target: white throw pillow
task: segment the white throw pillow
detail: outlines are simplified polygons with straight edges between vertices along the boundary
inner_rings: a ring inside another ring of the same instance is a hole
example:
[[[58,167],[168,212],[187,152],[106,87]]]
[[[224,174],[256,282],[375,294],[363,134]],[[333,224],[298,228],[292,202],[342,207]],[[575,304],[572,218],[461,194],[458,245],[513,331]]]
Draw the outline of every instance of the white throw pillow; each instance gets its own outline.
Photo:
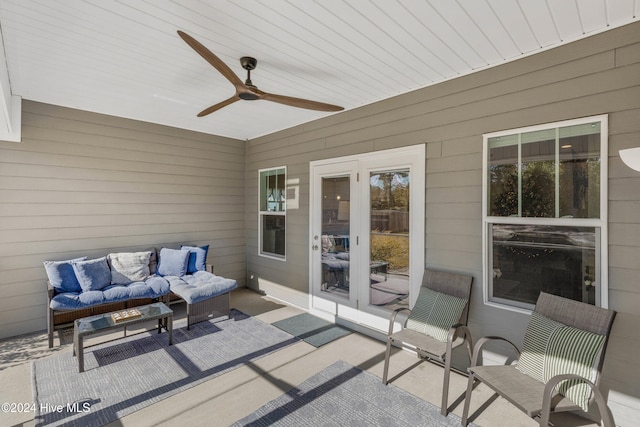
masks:
[[[126,285],[135,282],[144,281],[150,275],[149,264],[151,256],[151,251],[146,252],[124,253],[113,253],[108,256],[111,269],[111,284]]]

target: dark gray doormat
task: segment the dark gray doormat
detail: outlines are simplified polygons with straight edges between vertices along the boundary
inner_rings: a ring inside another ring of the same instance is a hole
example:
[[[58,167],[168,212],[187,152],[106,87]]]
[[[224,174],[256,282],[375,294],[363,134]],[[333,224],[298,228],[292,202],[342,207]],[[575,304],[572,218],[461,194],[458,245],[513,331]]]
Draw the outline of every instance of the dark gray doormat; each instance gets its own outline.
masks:
[[[253,413],[235,423],[232,427],[285,426],[376,426],[391,427],[395,426],[410,427],[420,426],[443,427],[460,426],[461,419],[450,412],[447,417],[441,415],[438,407],[415,396],[392,384],[384,385],[379,377],[351,365],[343,361],[338,361],[291,390],[263,406]]]
[[[303,313],[295,316],[272,323],[272,325],[277,327],[290,334],[295,336],[316,347],[319,347],[332,341],[352,333],[353,331],[345,327],[331,323],[307,313]]]

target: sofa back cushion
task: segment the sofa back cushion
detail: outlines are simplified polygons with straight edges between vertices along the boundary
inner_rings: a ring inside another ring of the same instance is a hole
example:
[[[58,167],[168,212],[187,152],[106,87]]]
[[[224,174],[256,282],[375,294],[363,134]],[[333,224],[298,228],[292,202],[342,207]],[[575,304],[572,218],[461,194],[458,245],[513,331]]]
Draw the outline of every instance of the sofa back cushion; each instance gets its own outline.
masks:
[[[156,273],[161,276],[175,276],[180,277],[185,275],[187,271],[187,265],[190,252],[185,250],[180,250],[165,248],[161,248],[159,256],[159,260]]]
[[[63,261],[44,261],[44,266],[50,283],[55,288],[57,292],[81,292],[81,287],[77,279],[72,263],[74,262],[87,260],[87,256]]]
[[[561,374],[577,374],[593,382],[596,378],[597,372],[597,364],[605,342],[605,336],[565,325],[550,319],[534,311],[525,334],[522,352],[517,365],[518,370],[544,383],[548,381],[554,376]],[[588,400],[590,396],[591,390],[587,385],[578,381],[573,380],[560,383],[558,392],[572,401],[586,411],[588,410]]]
[[[151,251],[146,251],[142,252],[112,253],[108,255],[108,259],[111,269],[111,284],[126,285],[136,282],[144,281],[150,274],[150,269],[149,265],[151,256]]]
[[[74,262],[72,264],[78,281],[83,292],[94,291],[100,290],[110,285],[111,281],[111,273],[105,256],[100,258]]]
[[[185,250],[189,251],[189,256],[187,268],[187,273],[191,274],[197,271],[206,271],[206,262],[209,246],[209,245],[199,247],[195,246],[181,246],[181,250]]]

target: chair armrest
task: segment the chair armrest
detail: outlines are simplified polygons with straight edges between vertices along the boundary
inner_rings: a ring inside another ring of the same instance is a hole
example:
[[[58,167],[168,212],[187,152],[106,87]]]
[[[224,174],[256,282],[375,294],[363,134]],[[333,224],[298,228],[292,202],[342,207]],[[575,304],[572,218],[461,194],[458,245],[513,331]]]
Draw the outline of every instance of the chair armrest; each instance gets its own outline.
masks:
[[[409,308],[405,307],[401,307],[396,309],[391,313],[389,325],[388,336],[392,335],[393,333],[393,328],[396,318],[399,313],[403,311],[408,311],[410,314],[411,310]]]
[[[467,325],[459,323],[452,326],[449,330],[448,337],[448,342],[452,342],[459,337],[468,338],[470,342],[471,347],[473,347],[472,340],[471,332]],[[462,332],[462,334],[459,333]]]
[[[55,289],[48,280],[46,284],[47,285],[47,289],[48,299],[50,302],[51,300],[55,294]]]
[[[460,323],[452,326],[449,330],[447,341],[447,354],[451,354],[453,343],[457,337],[461,337],[466,341],[467,349],[470,361],[471,361],[472,355],[473,341],[470,330],[466,325]],[[459,333],[462,332],[462,334]]]
[[[214,272],[214,265],[212,264],[208,264],[207,262],[206,267],[206,271],[209,272],[213,274]]]
[[[472,359],[471,363],[471,367],[478,366],[478,360],[483,346],[487,343],[491,341],[502,341],[508,343],[515,351],[518,356],[520,356],[520,352],[516,345],[510,341],[504,338],[496,336],[488,336],[482,338],[478,341],[474,347]]]
[[[591,389],[600,413],[603,427],[615,427],[613,417],[602,394],[598,388],[594,383],[583,377],[575,374],[561,374],[553,377],[546,383],[543,396],[542,411],[540,417],[540,426],[548,427],[551,408],[551,402],[555,393],[554,390],[561,382],[568,380],[578,380],[588,385]]]

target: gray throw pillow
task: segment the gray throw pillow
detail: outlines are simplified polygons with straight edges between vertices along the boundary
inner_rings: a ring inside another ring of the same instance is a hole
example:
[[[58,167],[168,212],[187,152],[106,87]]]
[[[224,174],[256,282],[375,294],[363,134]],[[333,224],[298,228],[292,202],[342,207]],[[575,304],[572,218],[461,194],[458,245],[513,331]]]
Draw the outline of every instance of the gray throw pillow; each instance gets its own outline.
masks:
[[[175,276],[180,277],[186,274],[190,251],[184,250],[180,250],[165,248],[161,248],[159,256],[159,261],[157,269],[157,274],[161,276]]]
[[[110,285],[110,270],[105,257],[101,257],[101,258],[75,262],[72,264],[78,281],[81,287],[83,292],[100,290]]]

